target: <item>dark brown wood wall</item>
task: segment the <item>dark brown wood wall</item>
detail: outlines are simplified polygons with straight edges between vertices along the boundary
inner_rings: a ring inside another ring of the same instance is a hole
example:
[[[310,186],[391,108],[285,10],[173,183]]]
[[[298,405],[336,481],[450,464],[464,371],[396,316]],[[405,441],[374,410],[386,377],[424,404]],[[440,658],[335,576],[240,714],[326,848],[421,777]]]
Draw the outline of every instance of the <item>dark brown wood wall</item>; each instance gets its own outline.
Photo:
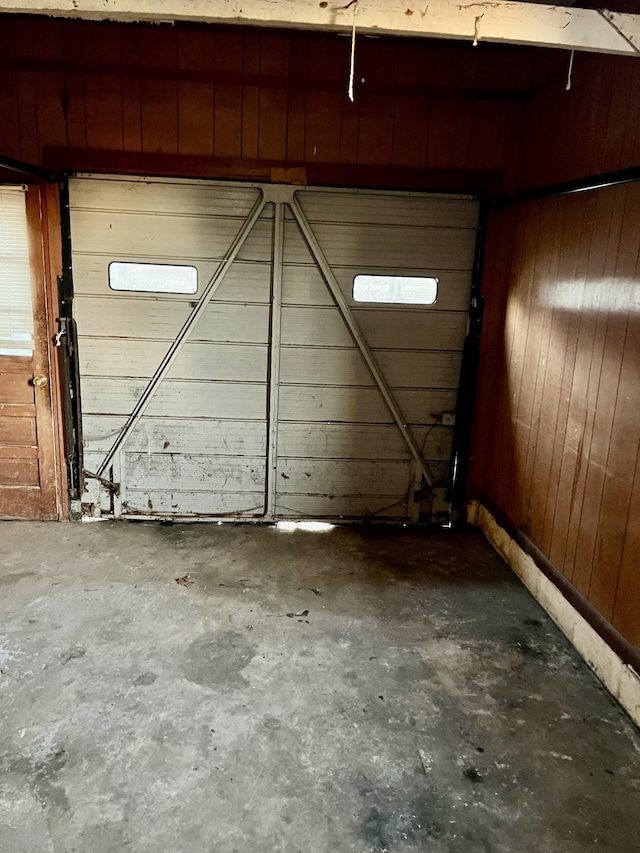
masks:
[[[471,467],[471,494],[490,498],[633,645],[640,645],[640,265],[640,184],[633,184],[513,206],[494,212],[490,220],[484,286],[487,299]]]
[[[517,188],[523,189],[547,185],[640,165],[640,61],[635,57],[619,57],[582,53],[574,54],[571,88],[566,90],[569,52],[552,51],[545,60],[547,80],[523,111],[522,138],[519,156]]]
[[[98,23],[6,16],[0,18],[0,153],[37,163],[72,166],[77,149],[108,150],[115,170],[126,161],[115,152],[287,163],[493,171],[514,174],[520,114],[530,87],[535,51],[481,44],[476,50],[466,43],[360,38],[357,45],[356,102],[352,105],[346,97],[349,40],[336,35],[298,32],[252,31],[228,28]],[[81,168],[87,167],[87,157],[77,155]]]

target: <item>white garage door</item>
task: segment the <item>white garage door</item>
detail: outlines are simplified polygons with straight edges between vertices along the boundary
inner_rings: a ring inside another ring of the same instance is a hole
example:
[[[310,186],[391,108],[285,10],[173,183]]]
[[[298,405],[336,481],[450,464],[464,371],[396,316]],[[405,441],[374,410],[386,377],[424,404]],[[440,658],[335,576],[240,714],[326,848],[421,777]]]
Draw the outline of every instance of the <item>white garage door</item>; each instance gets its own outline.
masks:
[[[87,511],[133,517],[273,519],[290,518],[429,520],[435,511],[445,509],[450,472],[451,438],[469,302],[478,213],[477,201],[458,196],[87,176],[70,181],[75,318],[78,324]]]

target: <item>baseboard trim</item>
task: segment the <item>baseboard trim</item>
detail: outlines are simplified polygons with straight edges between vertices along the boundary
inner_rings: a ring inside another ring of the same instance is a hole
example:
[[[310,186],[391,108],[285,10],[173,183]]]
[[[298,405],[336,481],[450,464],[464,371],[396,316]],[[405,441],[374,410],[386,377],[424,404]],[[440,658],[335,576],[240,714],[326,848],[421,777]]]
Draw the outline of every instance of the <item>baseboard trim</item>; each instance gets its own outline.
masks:
[[[467,508],[467,522],[480,529],[488,541],[524,584],[533,596],[576,649],[606,688],[622,706],[636,724],[640,727],[640,677],[634,667],[612,648],[541,569],[533,559],[498,521],[495,516],[481,501],[470,501]]]

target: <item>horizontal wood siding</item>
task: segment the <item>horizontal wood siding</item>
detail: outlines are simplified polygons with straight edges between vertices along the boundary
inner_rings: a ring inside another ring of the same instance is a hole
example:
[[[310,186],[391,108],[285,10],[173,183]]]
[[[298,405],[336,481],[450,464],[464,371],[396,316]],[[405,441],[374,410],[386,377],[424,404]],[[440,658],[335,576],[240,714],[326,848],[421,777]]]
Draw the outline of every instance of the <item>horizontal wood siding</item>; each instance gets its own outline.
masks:
[[[640,646],[640,571],[640,300],[640,183],[516,206],[492,214],[484,282],[487,301],[471,474],[473,491],[488,496],[632,644]]]

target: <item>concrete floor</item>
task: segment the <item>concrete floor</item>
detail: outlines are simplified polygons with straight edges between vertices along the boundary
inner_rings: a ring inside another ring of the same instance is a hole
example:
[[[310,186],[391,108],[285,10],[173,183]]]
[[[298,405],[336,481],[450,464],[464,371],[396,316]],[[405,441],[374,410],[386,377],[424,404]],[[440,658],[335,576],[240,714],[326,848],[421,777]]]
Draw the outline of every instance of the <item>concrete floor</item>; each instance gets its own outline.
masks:
[[[48,524],[0,522],[0,714],[0,850],[4,853],[345,853],[455,853],[573,853],[640,850],[640,738],[637,731],[525,590],[478,535],[385,528],[336,528],[328,533],[284,532],[269,527],[141,524]],[[195,582],[187,589],[174,580],[189,573]]]

